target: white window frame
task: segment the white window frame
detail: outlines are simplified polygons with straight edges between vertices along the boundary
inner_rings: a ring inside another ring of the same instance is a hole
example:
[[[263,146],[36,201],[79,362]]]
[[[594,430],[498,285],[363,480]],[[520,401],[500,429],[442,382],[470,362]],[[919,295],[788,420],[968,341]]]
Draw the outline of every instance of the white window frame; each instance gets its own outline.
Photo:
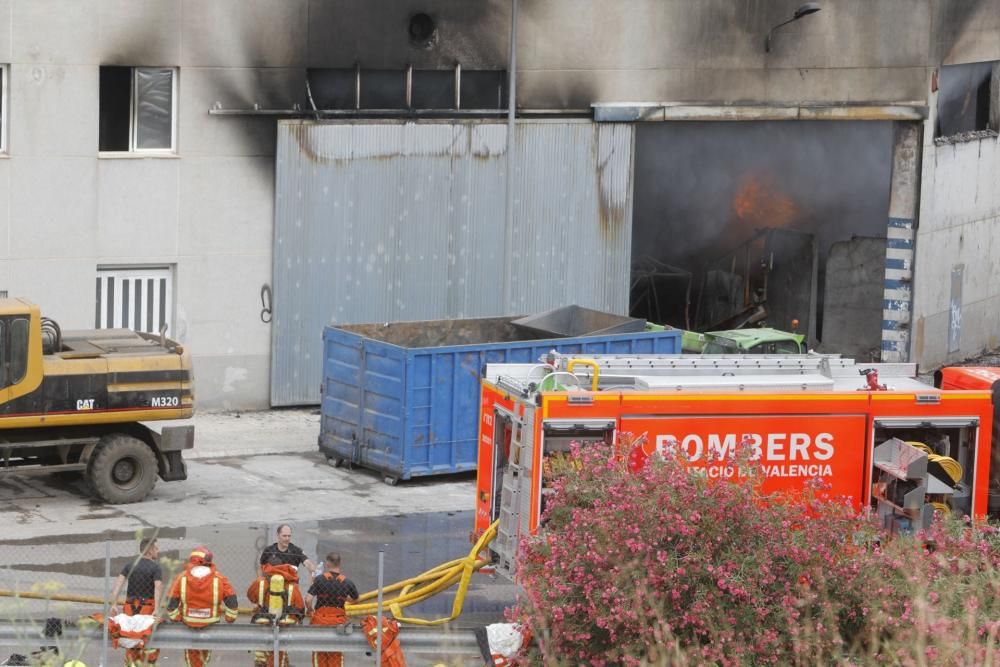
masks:
[[[179,67],[171,66],[129,66],[130,74],[129,109],[129,144],[127,149],[99,151],[99,157],[111,157],[115,158],[145,156],[177,157],[178,110],[179,72]],[[137,143],[138,124],[137,120],[138,98],[138,72],[145,69],[166,69],[171,71],[171,139],[169,148],[138,148]]]
[[[123,317],[122,286],[123,280],[138,281],[165,280],[162,297],[158,290],[154,290],[155,298],[154,303],[164,311],[164,319],[160,323],[158,311],[153,317],[155,331],[147,331],[148,327],[143,326],[138,329],[148,333],[159,334],[159,328],[155,325],[166,323],[168,334],[173,330],[175,266],[167,264],[152,264],[148,265],[98,265],[95,278],[102,280],[99,294],[95,294],[96,300],[95,327],[99,329],[119,328],[134,329],[136,302],[135,290],[130,288],[127,309],[127,320]],[[111,304],[112,316],[110,322],[107,318],[108,299],[107,278],[115,278],[114,296]],[[148,307],[148,299],[139,298],[144,307]]]
[[[7,135],[8,119],[10,108],[8,96],[10,68],[10,64],[4,64],[0,66],[0,77],[2,77],[2,85],[0,85],[0,154],[7,154]]]
[[[177,81],[178,67],[132,67],[132,93],[130,97],[128,146],[131,153],[177,153]],[[145,69],[170,69],[170,148],[137,148],[136,143],[136,137],[139,132],[138,116],[139,112],[139,71]]]
[[[176,154],[177,136],[177,116],[178,100],[177,102],[179,68],[164,66],[132,66],[131,71],[130,109],[129,152],[141,154]],[[138,72],[144,69],[166,69],[171,71],[171,125],[170,148],[137,148],[137,141],[138,125],[137,121],[138,99]]]

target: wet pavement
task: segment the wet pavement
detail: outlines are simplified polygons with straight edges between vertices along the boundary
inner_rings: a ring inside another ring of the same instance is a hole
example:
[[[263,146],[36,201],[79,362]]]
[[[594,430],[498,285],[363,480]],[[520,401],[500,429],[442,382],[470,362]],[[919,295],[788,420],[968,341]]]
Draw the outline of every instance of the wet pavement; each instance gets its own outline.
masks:
[[[378,580],[378,551],[384,550],[384,580],[387,584],[417,575],[443,562],[467,555],[470,549],[469,534],[473,524],[473,512],[435,512],[291,522],[294,542],[317,563],[328,551],[340,552],[345,574],[355,582],[361,592],[376,589]],[[3,589],[30,590],[104,597],[106,554],[110,553],[112,579],[135,554],[136,533],[132,531],[109,531],[18,539],[10,530],[0,540],[0,576]],[[229,577],[240,596],[240,606],[249,606],[244,593],[255,576],[260,549],[274,541],[275,523],[246,523],[208,526],[163,528],[157,532],[165,572],[176,569],[191,549],[202,544],[213,551],[218,568]],[[461,617],[450,626],[455,630],[465,629],[503,620],[504,609],[515,601],[516,588],[503,578],[479,573],[473,577]],[[76,618],[101,610],[97,604],[22,601],[0,597],[0,614],[3,618],[44,617]],[[454,597],[454,589],[406,610],[412,615],[433,618],[449,615]],[[250,657],[219,653],[219,664],[251,664]],[[293,652],[293,663],[309,664],[308,653],[297,660]],[[0,647],[0,659],[13,651]],[[86,651],[96,656],[96,647]],[[179,654],[174,664],[183,664]]]
[[[461,512],[436,512],[298,522],[292,521],[293,541],[318,563],[327,552],[336,551],[342,555],[343,570],[362,592],[376,589],[378,581],[378,551],[384,550],[384,580],[387,584],[414,576],[444,562],[467,555],[470,549],[469,534],[473,524],[473,511]],[[3,588],[56,590],[71,594],[104,597],[106,554],[110,553],[112,578],[135,556],[136,532],[112,532],[16,539],[9,533],[0,542]],[[275,524],[253,523],[158,529],[159,555],[176,569],[192,548],[203,545],[214,551],[218,569],[228,576],[241,597],[255,577],[259,552],[274,540]],[[462,622],[499,620],[514,595],[514,587],[502,579],[480,574],[475,577],[467,599]],[[452,593],[432,598],[409,611],[435,618],[451,610]],[[0,606],[10,601],[0,598]]]
[[[104,505],[88,496],[83,481],[54,475],[29,477],[0,474],[0,537],[36,538],[117,531],[129,533],[149,526],[170,527],[247,524],[268,521],[321,521],[341,518],[427,512],[472,510],[474,502],[474,475],[464,474],[415,479],[388,487],[376,471],[330,467],[319,451],[305,453],[209,458],[188,461],[188,480],[168,483],[160,481],[145,501],[128,505]]]

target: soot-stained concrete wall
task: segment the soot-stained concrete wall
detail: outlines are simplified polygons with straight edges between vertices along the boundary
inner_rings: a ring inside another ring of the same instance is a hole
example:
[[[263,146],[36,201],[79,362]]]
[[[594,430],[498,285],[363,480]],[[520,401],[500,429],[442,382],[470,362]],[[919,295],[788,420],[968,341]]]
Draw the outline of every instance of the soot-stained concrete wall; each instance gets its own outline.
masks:
[[[831,246],[826,266],[823,330],[823,343],[818,350],[840,353],[862,361],[879,361],[883,303],[883,281],[886,253],[886,238],[857,237],[852,239],[836,242]]]
[[[509,1],[497,0],[0,0],[0,64],[6,65],[6,152],[0,163],[0,288],[32,298],[67,328],[94,326],[94,276],[98,265],[168,264],[175,268],[175,315],[171,332],[194,352],[200,408],[266,407],[270,372],[270,327],[260,319],[260,288],[272,275],[275,118],[209,116],[209,108],[304,108],[306,71],[309,67],[446,68],[505,69],[508,61]],[[522,0],[519,24],[519,104],[526,108],[586,108],[594,102],[823,103],[889,102],[927,104],[931,69],[939,65],[1000,59],[1000,0],[824,0],[822,11],[777,31],[770,55],[763,48],[766,30],[792,15],[800,0]],[[178,67],[176,154],[164,157],[98,156],[99,70],[101,65]],[[995,171],[995,143],[940,149],[932,180],[966,188],[973,162],[981,184]],[[436,22],[439,36],[430,47],[412,44],[407,35],[409,17],[426,11]],[[924,230],[952,229],[954,197],[943,191],[924,207],[942,224],[925,223]],[[939,345],[940,302],[927,303],[925,349]],[[953,257],[930,254],[925,263],[952,266]],[[961,224],[986,225],[987,207]],[[979,327],[963,323],[963,346]],[[807,197],[825,205],[823,186]],[[965,309],[966,322],[975,321],[975,306]]]

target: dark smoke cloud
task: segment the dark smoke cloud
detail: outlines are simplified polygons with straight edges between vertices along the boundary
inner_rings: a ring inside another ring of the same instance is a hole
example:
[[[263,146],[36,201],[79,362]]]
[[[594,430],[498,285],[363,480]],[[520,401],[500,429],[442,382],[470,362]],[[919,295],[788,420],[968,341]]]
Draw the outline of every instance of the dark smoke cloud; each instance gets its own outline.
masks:
[[[759,227],[778,226],[815,234],[820,254],[819,276],[821,281],[830,244],[856,236],[885,237],[890,187],[893,128],[890,122],[671,122],[639,124],[637,131],[633,235],[633,257],[647,254],[663,262],[699,273],[709,261],[719,258],[749,239]],[[748,204],[738,205],[737,196],[755,191]]]
[[[633,244],[665,262],[694,269],[709,259],[723,254],[751,236],[757,226],[768,226],[767,214],[747,216],[741,222],[735,204],[736,196],[749,179],[795,208],[786,226],[817,234],[822,252],[830,243],[857,235],[884,235],[888,209],[893,127],[887,122],[787,122],[699,123],[670,122],[638,125],[636,144],[636,172]]]

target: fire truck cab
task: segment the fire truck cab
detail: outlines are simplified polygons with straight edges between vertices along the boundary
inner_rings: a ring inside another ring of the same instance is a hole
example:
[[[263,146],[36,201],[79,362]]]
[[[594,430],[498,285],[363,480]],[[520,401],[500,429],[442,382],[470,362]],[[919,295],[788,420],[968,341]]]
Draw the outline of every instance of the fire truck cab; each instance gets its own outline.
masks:
[[[709,477],[723,479],[744,474],[731,463],[737,445],[750,445],[764,475],[764,490],[795,491],[817,477],[827,482],[833,494],[849,497],[860,510],[869,506],[893,526],[924,521],[937,509],[981,517],[987,510],[993,404],[990,391],[941,389],[918,381],[913,364],[858,365],[854,360],[814,355],[737,357],[665,356],[634,357],[608,356],[582,357],[551,355],[541,364],[488,364],[482,384],[476,510],[476,533],[499,519],[498,536],[492,547],[498,571],[513,577],[518,540],[537,531],[547,496],[546,460],[578,443],[625,443],[640,457],[676,452]]]

